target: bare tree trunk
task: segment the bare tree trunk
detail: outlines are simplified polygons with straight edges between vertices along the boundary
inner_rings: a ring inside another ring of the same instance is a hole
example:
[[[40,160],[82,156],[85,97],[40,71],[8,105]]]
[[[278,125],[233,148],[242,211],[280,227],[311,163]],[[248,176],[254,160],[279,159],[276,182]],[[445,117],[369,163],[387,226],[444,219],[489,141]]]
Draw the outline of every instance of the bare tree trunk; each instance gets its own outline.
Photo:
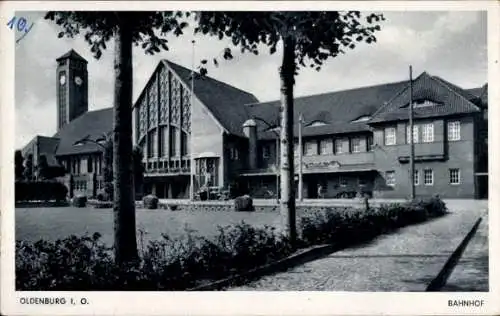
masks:
[[[117,13],[119,20],[119,26],[115,38],[115,47],[114,66],[115,74],[114,107],[113,154],[114,196],[114,237],[115,261],[120,264],[132,262],[137,259],[138,255],[137,249],[135,207],[133,183],[132,144],[132,50],[132,33],[127,22],[127,13]]]
[[[294,147],[293,128],[293,92],[295,69],[295,40],[292,34],[283,39],[284,50],[282,64],[280,72],[281,86],[281,105],[280,109],[281,115],[281,130],[280,134],[281,142],[280,151],[281,169],[280,178],[281,186],[280,211],[283,221],[284,226],[293,248],[296,246],[296,240],[297,236],[296,227],[296,212],[294,182],[294,156],[293,151]]]

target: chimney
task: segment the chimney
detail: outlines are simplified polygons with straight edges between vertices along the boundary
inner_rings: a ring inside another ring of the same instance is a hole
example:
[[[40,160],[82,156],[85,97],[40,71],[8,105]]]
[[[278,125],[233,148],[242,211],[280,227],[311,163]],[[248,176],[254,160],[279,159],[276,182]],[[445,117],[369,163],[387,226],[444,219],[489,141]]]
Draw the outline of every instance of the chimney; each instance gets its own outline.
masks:
[[[255,121],[256,120],[250,119],[243,124],[243,131],[245,135],[249,140],[248,151],[248,161],[249,169],[256,169],[257,167],[257,125]]]

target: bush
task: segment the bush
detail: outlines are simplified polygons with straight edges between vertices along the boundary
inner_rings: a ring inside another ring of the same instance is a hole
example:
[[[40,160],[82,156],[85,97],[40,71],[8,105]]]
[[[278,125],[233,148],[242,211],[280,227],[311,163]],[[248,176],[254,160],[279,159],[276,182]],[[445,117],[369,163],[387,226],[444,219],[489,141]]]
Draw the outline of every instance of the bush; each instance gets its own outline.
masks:
[[[15,181],[15,202],[40,201],[54,201],[54,200],[59,202],[66,201],[68,190],[66,186],[62,183],[55,181],[45,180],[47,181]]]
[[[189,229],[182,238],[172,239],[165,235],[158,241],[153,241],[141,249],[141,259],[133,265],[120,268],[113,263],[111,249],[106,247],[99,239],[100,235],[78,237],[74,236],[54,242],[41,241],[34,243],[16,241],[16,290],[179,290],[193,287],[204,281],[213,281],[246,271],[250,269],[288,256],[291,252],[288,241],[276,233],[272,227],[255,228],[245,223],[230,227],[219,227],[219,233],[213,240],[195,236]]]
[[[255,211],[255,209],[253,205],[253,201],[251,197],[247,195],[246,195],[235,198],[234,205],[235,211],[240,212],[250,212]]]
[[[446,206],[443,201],[436,197],[418,200],[407,203],[382,205],[377,208],[360,209],[348,208],[337,208],[318,210],[312,212],[301,218],[300,227],[302,242],[308,245],[323,243],[330,243],[334,242],[342,244],[350,244],[363,241],[368,240],[380,234],[402,227],[413,224],[420,223],[432,218],[444,215],[447,211]]]
[[[152,195],[148,195],[144,197],[143,198],[143,202],[144,208],[149,209],[156,209],[158,208],[159,200],[156,196]]]
[[[86,207],[87,201],[87,197],[85,196],[75,196],[72,201],[72,205],[75,207],[81,208]]]

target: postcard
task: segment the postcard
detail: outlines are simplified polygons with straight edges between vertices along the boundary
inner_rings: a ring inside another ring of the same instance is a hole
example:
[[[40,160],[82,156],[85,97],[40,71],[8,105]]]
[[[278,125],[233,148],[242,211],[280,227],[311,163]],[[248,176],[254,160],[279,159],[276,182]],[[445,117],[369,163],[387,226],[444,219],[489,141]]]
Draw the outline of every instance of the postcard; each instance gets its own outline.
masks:
[[[499,3],[492,1],[423,2],[407,1],[354,2],[302,1],[170,1],[62,2],[7,1],[1,3],[1,123],[1,313],[8,315],[374,315],[492,315],[500,313],[498,257],[499,250],[498,177],[497,159],[499,106]]]

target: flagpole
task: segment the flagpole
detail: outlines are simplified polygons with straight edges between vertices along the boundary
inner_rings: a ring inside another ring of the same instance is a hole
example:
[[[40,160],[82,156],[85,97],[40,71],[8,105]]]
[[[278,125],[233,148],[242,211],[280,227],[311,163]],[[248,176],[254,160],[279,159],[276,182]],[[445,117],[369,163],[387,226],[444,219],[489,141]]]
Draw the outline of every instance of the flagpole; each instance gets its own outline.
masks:
[[[190,110],[191,114],[190,117],[191,121],[190,128],[190,189],[189,193],[190,201],[194,200],[194,173],[195,169],[194,162],[193,134],[193,127],[192,121],[193,123],[194,93],[194,75],[195,53],[195,41],[193,38],[192,43],[192,56],[191,79],[191,86],[190,103],[191,105]]]
[[[410,136],[410,170],[411,192],[411,200],[415,199],[415,163],[414,154],[415,156],[414,147],[414,133],[413,128],[414,130],[413,113],[413,92],[412,71],[412,67],[410,64],[409,68],[410,84],[410,95],[409,114]]]

